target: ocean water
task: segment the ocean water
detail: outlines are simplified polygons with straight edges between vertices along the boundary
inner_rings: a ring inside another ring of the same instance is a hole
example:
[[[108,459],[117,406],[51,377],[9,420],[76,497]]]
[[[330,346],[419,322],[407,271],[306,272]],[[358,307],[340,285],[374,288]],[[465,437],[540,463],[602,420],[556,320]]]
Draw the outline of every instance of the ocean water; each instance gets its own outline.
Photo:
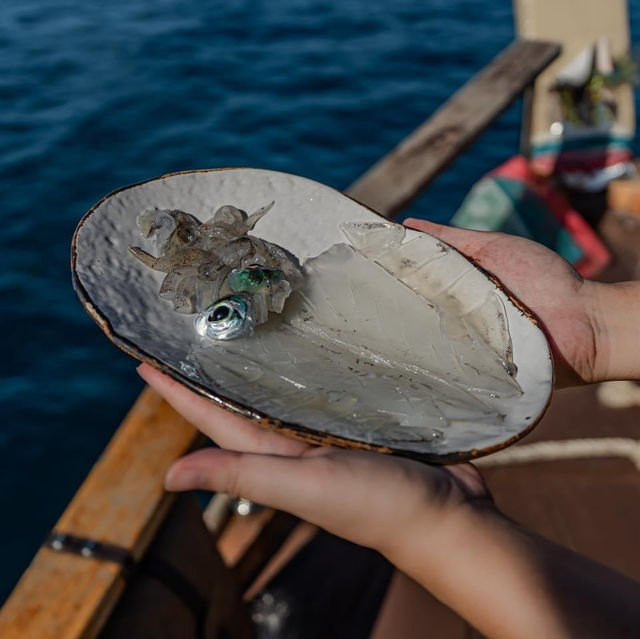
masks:
[[[124,185],[176,170],[222,166],[253,166],[297,173],[343,189],[428,116],[515,37],[509,0],[306,0],[201,2],[194,0],[111,0],[107,2],[64,0],[3,0],[0,10],[0,280],[2,345],[0,399],[3,411],[0,432],[0,602],[7,595],[142,388],[133,361],[111,345],[80,307],[69,281],[69,242],[78,219],[103,195]],[[500,118],[484,136],[440,178],[412,208],[411,214],[439,221],[448,220],[475,179],[517,151],[521,109],[516,105]],[[632,33],[637,36],[640,0],[631,1]]]

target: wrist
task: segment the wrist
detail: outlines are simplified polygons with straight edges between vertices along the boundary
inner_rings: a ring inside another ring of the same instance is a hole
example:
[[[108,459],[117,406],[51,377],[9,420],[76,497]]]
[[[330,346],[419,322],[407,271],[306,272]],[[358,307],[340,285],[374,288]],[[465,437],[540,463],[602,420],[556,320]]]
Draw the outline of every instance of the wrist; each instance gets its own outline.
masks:
[[[438,599],[486,635],[499,639],[503,637],[565,637],[553,612],[554,606],[538,561],[535,537],[505,517],[488,502],[469,502],[450,514],[434,528],[433,522],[422,521],[425,534],[421,537],[417,530],[406,536],[404,547],[399,547],[387,557],[396,567],[420,584]]]
[[[483,635],[498,639],[566,639],[570,637],[635,637],[640,620],[636,603],[640,594],[639,584],[599,564],[526,531],[487,504],[470,502],[464,507],[456,510],[423,539],[415,535],[409,538],[410,543],[389,558],[403,571],[480,631]]]
[[[594,353],[592,375],[588,381],[597,382],[620,379],[640,379],[640,282],[605,283],[585,282],[585,305],[594,334]]]
[[[428,589],[432,590],[435,584],[430,580],[439,581],[442,572],[450,571],[455,562],[456,555],[455,548],[460,545],[466,546],[477,541],[476,531],[482,527],[483,523],[492,519],[504,519],[489,499],[485,500],[467,501],[445,512],[435,520],[432,512],[418,513],[412,526],[407,529],[397,543],[387,545],[381,552],[394,565],[411,576],[412,567],[420,565],[421,577],[419,581]],[[423,583],[428,579],[430,583]]]

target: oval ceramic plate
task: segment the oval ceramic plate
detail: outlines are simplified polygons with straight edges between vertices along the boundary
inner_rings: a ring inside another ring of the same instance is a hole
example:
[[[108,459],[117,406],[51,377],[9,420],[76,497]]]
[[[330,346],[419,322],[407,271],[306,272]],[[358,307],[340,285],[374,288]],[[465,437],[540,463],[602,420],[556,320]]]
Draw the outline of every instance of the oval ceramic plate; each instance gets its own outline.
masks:
[[[221,169],[173,174],[119,190],[103,199],[81,221],[73,238],[72,265],[75,288],[85,308],[116,345],[139,360],[146,361],[202,395],[269,428],[306,441],[394,453],[435,462],[460,461],[498,450],[522,437],[541,418],[549,400],[554,375],[548,342],[532,316],[483,272],[439,239],[386,222],[376,213],[329,187],[297,176],[259,169]],[[221,205],[230,204],[251,212],[275,200],[273,208],[250,233],[286,248],[303,263],[304,287],[290,296],[281,315],[273,314],[251,337],[223,342],[197,335],[193,316],[174,312],[171,304],[157,295],[164,274],[148,269],[127,250],[133,244],[153,253],[140,236],[135,217],[145,208],[180,209],[205,221]]]

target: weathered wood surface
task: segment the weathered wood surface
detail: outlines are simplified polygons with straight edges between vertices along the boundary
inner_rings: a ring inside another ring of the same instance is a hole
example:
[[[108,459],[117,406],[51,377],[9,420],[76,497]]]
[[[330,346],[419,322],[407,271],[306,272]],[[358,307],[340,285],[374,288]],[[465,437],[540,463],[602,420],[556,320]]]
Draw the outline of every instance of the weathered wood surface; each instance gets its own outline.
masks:
[[[145,389],[56,525],[56,530],[121,546],[131,551],[136,559],[142,556],[173,499],[163,489],[163,477],[172,462],[191,448],[199,438],[197,432],[151,389]],[[5,639],[71,639],[94,637],[108,616],[124,586],[121,568],[115,564],[76,556],[43,548],[37,554],[0,612],[0,638]]]
[[[243,596],[244,601],[250,601],[262,591],[296,555],[299,551],[311,541],[320,529],[314,525],[304,521],[300,521],[277,551],[275,551],[253,582],[245,592]]]
[[[127,585],[98,639],[183,639],[196,638],[255,639],[255,629],[248,606],[242,603],[241,592],[232,570],[225,564],[202,521],[202,509],[193,493],[182,493],[175,501],[155,536],[141,563],[128,579]]]
[[[268,583],[281,567],[294,556],[303,545],[312,538],[316,531],[316,527],[301,521],[289,514],[269,508],[264,508],[250,515],[234,514],[228,521],[226,525],[218,534],[214,533],[219,551],[226,565],[234,569],[234,579],[245,592],[244,596],[245,602],[250,599],[249,594],[254,595],[258,592],[257,588]],[[217,495],[212,502],[222,496]]]
[[[257,539],[261,531],[275,515],[276,511],[271,508],[263,508],[251,514],[242,516],[237,514],[233,515],[217,539],[217,548],[226,564],[232,568],[239,562],[246,551]]]
[[[629,179],[625,180],[621,179],[610,183],[607,190],[607,206],[609,210],[634,214],[640,221],[640,179]]]
[[[234,572],[238,583],[243,589],[247,589],[259,575],[268,563],[271,557],[280,549],[299,521],[296,517],[281,511],[275,511],[273,515],[261,530],[259,535],[245,551],[234,567]]]
[[[377,163],[347,190],[348,195],[388,217],[393,217],[409,204],[511,104],[559,54],[561,48],[555,44],[534,41],[520,40],[511,45],[475,76],[433,115],[386,156]]]

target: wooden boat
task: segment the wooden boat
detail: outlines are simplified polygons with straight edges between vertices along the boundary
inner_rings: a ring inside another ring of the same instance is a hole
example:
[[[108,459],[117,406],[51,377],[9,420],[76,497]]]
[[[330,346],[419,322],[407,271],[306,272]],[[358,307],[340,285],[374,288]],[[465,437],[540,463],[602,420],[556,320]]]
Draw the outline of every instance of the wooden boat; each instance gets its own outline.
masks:
[[[217,494],[204,509],[191,497],[176,498],[163,490],[162,479],[171,462],[204,442],[200,435],[149,388],[141,395],[0,611],[0,636],[4,639],[63,639],[127,637],[254,637],[257,633],[246,602],[254,601],[286,563],[318,533],[315,528],[285,513],[264,509],[249,515],[232,514],[227,496]],[[614,436],[619,445],[603,441],[590,449],[607,457],[593,461],[561,461],[578,456],[572,448],[556,449],[544,467],[505,452],[485,474],[499,504],[506,512],[548,536],[640,579],[640,561],[634,552],[640,524],[637,512],[620,522],[611,510],[611,482],[616,481],[616,509],[635,501],[639,487],[637,472],[623,459],[628,448],[619,443],[637,437],[638,406],[612,410],[598,402],[595,388],[569,390],[555,399],[546,418],[522,449],[532,441]],[[547,76],[560,52],[558,44],[522,39],[511,45],[414,132],[352,185],[348,194],[391,218],[399,214],[524,91],[528,106],[523,138],[526,146],[539,129],[544,108]],[[630,233],[627,222],[635,215],[617,212],[604,217],[600,230],[619,259],[604,276],[610,278],[628,277],[630,267],[637,268],[640,254],[640,224]],[[433,600],[421,607],[441,638],[470,636],[465,623]],[[519,30],[522,36],[560,41],[571,51],[562,33],[542,30],[543,18],[526,12],[537,3],[516,0]],[[370,601],[380,602],[391,572],[387,564],[373,571],[380,583],[370,593]],[[626,3],[616,0],[607,10],[626,20]],[[269,602],[259,601],[253,619],[269,613]],[[603,518],[596,526],[582,525],[598,515]],[[640,202],[627,194],[627,200],[618,195],[615,202]],[[372,619],[360,622],[359,631],[370,627]],[[324,551],[338,553],[324,538]],[[359,636],[352,627],[343,636]],[[596,9],[584,15],[600,16]]]

